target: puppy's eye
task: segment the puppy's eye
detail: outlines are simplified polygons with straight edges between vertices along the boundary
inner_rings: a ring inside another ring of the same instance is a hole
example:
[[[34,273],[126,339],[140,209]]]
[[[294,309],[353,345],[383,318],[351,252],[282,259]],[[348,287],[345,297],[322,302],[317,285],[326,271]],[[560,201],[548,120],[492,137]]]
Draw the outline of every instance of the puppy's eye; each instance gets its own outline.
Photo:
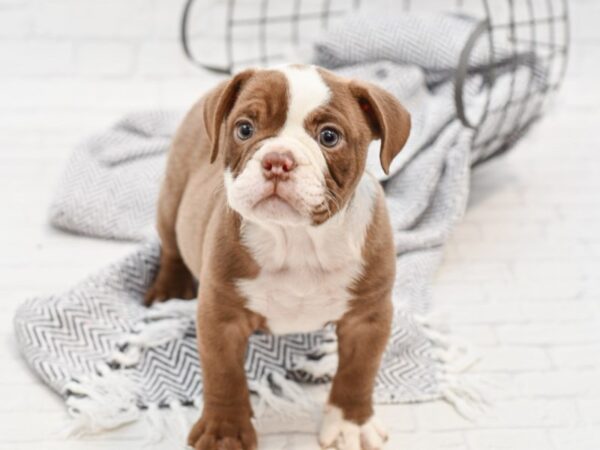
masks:
[[[329,148],[333,147],[338,143],[340,138],[338,133],[335,129],[331,128],[324,128],[319,135],[319,143],[325,147]]]
[[[239,122],[236,126],[236,136],[241,140],[246,140],[253,136],[254,132],[254,128],[252,124],[250,122],[246,121],[241,121],[243,122]]]

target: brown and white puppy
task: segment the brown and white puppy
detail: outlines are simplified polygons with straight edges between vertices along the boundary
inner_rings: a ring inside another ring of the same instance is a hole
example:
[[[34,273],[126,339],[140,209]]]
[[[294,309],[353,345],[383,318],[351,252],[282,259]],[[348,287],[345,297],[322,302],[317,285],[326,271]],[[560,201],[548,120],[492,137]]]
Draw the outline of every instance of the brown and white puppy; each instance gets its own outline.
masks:
[[[197,449],[255,449],[257,444],[244,369],[244,357],[249,336],[256,330],[284,333],[308,332],[334,322],[337,326],[339,360],[319,438],[322,446],[356,450],[381,448],[387,435],[373,416],[372,393],[375,378],[389,334],[392,313],[391,294],[395,271],[395,256],[392,235],[381,186],[365,169],[368,143],[381,138],[381,163],[385,172],[409,136],[410,116],[392,95],[373,85],[342,78],[320,68],[297,65],[268,70],[248,70],[217,86],[200,100],[187,115],[174,140],[159,201],[158,228],[162,243],[160,270],[146,297],[147,304],[175,297],[194,297],[195,280],[199,280],[198,341],[204,379],[204,410],[190,434],[188,443]]]

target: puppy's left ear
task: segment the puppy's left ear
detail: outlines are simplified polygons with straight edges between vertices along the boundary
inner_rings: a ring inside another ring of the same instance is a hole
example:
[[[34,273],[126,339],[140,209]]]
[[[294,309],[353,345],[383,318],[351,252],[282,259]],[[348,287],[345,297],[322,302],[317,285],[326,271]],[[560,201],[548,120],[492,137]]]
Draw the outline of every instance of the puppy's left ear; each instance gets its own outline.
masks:
[[[204,107],[204,119],[205,127],[210,137],[211,145],[210,162],[212,163],[216,160],[219,149],[219,142],[222,125],[228,115],[231,111],[245,82],[254,75],[255,70],[249,69],[239,73],[229,80],[222,83],[215,88],[208,95]]]
[[[351,92],[357,99],[372,132],[373,138],[381,140],[380,161],[384,172],[388,175],[391,162],[404,146],[409,136],[411,125],[410,113],[403,107],[395,97],[385,90],[374,85],[352,81],[350,85]]]

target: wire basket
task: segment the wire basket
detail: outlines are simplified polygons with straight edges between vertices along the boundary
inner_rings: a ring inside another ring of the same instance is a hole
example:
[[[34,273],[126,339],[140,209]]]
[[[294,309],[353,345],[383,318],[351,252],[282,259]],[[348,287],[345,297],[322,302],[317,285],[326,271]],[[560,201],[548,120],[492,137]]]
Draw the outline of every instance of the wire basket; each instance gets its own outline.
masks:
[[[473,145],[483,156],[478,162],[506,150],[519,138],[540,115],[551,94],[557,90],[565,74],[569,45],[569,20],[567,0],[457,0],[451,7],[452,12],[465,14],[478,19],[478,24],[465,41],[454,71],[454,98],[457,115],[464,125],[474,130]],[[198,66],[218,73],[231,73],[247,66],[261,66],[301,59],[303,50],[309,48],[324,31],[340,22],[350,13],[360,9],[388,12],[440,11],[447,12],[450,2],[442,0],[386,0],[363,2],[352,0],[186,0],[181,22],[181,41],[186,56]],[[465,106],[466,84],[474,49],[486,45],[490,60],[483,75],[487,82],[487,99],[483,108],[474,113]],[[517,72],[517,63],[513,67],[495,62],[502,50],[505,62],[507,51],[516,62],[523,54],[535,59],[536,71],[544,82],[535,82],[532,75],[524,93],[514,89]],[[499,104],[493,101],[496,80],[509,72],[512,76],[508,93]],[[493,130],[486,129],[486,124],[493,124]]]

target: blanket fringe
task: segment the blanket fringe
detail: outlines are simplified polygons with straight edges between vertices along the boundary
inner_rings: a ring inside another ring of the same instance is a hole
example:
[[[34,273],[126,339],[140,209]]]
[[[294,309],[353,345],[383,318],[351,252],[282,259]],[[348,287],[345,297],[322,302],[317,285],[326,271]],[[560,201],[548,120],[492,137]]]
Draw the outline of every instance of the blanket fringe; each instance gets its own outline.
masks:
[[[134,331],[123,336],[112,356],[112,363],[116,363],[119,368],[113,370],[108,364],[99,364],[95,374],[82,377],[69,383],[66,387],[67,405],[73,420],[64,434],[74,436],[96,433],[119,427],[138,420],[143,416],[148,425],[147,446],[151,447],[167,439],[182,442],[189,428],[189,421],[179,401],[175,399],[160,405],[148,404],[142,412],[138,403],[139,385],[123,371],[140,362],[144,349],[162,345],[172,340],[182,338],[188,329],[194,325],[196,303],[182,300],[172,300],[167,303],[156,305],[141,318]],[[274,371],[268,371],[260,380],[249,382],[249,388],[253,395],[255,416],[259,418],[267,412],[272,416],[288,419],[313,417],[320,408],[297,383]],[[326,348],[328,355],[337,349],[329,344]],[[201,401],[199,397],[194,402],[194,407],[201,408]],[[325,371],[314,366],[315,371]]]
[[[319,407],[296,382],[287,379],[277,372],[271,372],[257,382],[249,383],[249,389],[257,394],[257,402],[254,406],[255,417],[260,418],[268,410],[282,417],[293,419],[293,418],[309,416],[315,412]]]
[[[464,374],[481,359],[481,354],[469,343],[459,337],[452,335],[444,329],[440,320],[440,313],[436,312],[425,316],[416,314],[415,318],[422,327],[423,332],[433,345],[431,356],[438,364],[438,381],[440,385],[440,392],[443,399],[453,406],[458,413],[469,420],[474,420],[487,412],[490,406],[490,395],[492,384],[478,376]]]
[[[96,369],[96,373],[92,375],[87,375],[72,381],[65,386],[66,403],[69,413],[74,419],[64,431],[66,436],[77,436],[85,434],[93,434],[116,428],[139,419],[140,413],[137,403],[138,385],[121,373],[114,371],[105,364],[99,364]]]
[[[165,405],[165,408],[160,408],[155,404],[151,404],[146,411],[144,417],[149,433],[144,441],[145,447],[150,449],[160,444],[160,448],[165,448],[169,443],[168,448],[181,448],[187,437],[191,424],[186,412],[179,401],[173,399]]]
[[[322,344],[314,352],[309,355],[296,355],[293,359],[291,369],[295,371],[303,371],[314,379],[322,379],[326,377],[333,377],[337,368],[338,362],[338,343],[334,331],[330,330],[326,335]]]
[[[144,348],[157,347],[175,339],[181,338],[189,328],[194,326],[194,321],[196,306],[195,302],[184,300],[173,299],[165,303],[160,303],[149,309],[134,331],[124,336],[119,344],[118,348],[112,355],[113,361],[125,367],[136,365],[140,360]]]
[[[66,401],[69,412],[74,419],[66,433],[70,435],[92,434],[111,429],[136,421],[142,416],[138,402],[139,386],[125,373],[123,368],[114,370],[105,364],[99,364],[95,373],[72,381],[66,386]],[[480,359],[480,355],[464,340],[450,335],[436,319],[436,315],[416,316],[416,321],[433,347],[430,355],[438,365],[438,379],[441,397],[453,406],[463,416],[472,420],[483,413],[489,405],[487,391],[490,386],[484,380],[463,374]],[[125,336],[114,356],[114,361],[125,367],[135,365],[140,361],[143,349],[161,345],[173,339],[181,338],[193,324],[195,306],[193,302],[175,300],[149,310],[135,331]],[[318,416],[321,406],[295,381],[287,378],[279,372],[269,371],[259,381],[249,381],[249,388],[253,394],[255,418],[258,423],[262,417],[275,417],[300,420]],[[146,442],[151,446],[167,439],[176,439],[179,443],[185,436],[189,427],[189,420],[179,400],[173,399],[165,405],[148,405],[144,414],[150,433]],[[316,378],[333,375],[337,366],[337,341],[333,338],[324,340],[314,354],[294,358],[293,369],[303,371]],[[201,408],[201,403],[199,399],[193,403],[196,408]]]

